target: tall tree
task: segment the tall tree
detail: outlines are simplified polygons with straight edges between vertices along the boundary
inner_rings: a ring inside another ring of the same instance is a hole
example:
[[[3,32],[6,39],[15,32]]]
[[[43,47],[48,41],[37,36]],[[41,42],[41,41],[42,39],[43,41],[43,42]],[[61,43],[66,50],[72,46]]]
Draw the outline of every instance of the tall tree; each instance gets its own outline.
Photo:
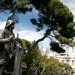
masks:
[[[56,59],[54,57],[50,57],[48,60],[47,66],[44,72],[44,75],[71,75],[72,69],[73,68],[69,65],[65,63],[61,62],[60,62]]]
[[[23,68],[25,69],[24,72],[25,74],[34,75],[35,75],[35,73],[38,68],[37,64],[38,66],[38,61],[41,57],[41,52],[38,45],[37,45],[32,49],[31,53],[30,50],[29,50],[23,54],[22,58]],[[25,40],[23,40],[23,43],[27,43],[23,45],[26,47],[28,47],[29,46],[29,42]],[[35,42],[34,40],[30,45],[31,47]]]
[[[37,5],[34,4],[36,9],[39,10],[39,15],[38,13],[39,17],[37,20],[33,18],[32,20],[31,18],[31,22],[35,25],[37,25],[37,29],[38,31],[42,30],[45,26],[44,25],[48,26],[47,27],[47,29],[43,37],[44,38],[42,38],[39,40],[36,41],[38,42],[43,40],[47,37],[49,37],[52,42],[50,42],[50,46],[51,44],[52,48],[55,44],[57,48],[58,46],[59,49],[56,48],[56,49],[53,50],[59,52],[63,52],[65,51],[61,48],[60,48],[59,43],[56,42],[52,40],[55,40],[51,38],[56,37],[54,38],[61,42],[60,43],[61,44],[68,44],[70,46],[75,46],[75,44],[72,40],[75,35],[74,30],[75,32],[74,25],[75,27],[75,22],[73,22],[73,17],[74,17],[72,13],[73,12],[69,12],[71,11],[62,3],[58,0],[49,0],[48,4],[46,1],[47,5],[40,5],[40,2],[37,8]],[[39,1],[42,2],[42,1],[43,0]],[[60,50],[61,49],[63,50]]]

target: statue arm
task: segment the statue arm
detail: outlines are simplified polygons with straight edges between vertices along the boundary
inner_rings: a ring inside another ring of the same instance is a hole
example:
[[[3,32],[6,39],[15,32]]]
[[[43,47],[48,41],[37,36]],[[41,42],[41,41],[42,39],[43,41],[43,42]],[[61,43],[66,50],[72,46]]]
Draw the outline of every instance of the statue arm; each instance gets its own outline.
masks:
[[[13,41],[13,35],[10,35],[9,38],[1,39],[0,38],[0,43],[9,43],[12,39]]]

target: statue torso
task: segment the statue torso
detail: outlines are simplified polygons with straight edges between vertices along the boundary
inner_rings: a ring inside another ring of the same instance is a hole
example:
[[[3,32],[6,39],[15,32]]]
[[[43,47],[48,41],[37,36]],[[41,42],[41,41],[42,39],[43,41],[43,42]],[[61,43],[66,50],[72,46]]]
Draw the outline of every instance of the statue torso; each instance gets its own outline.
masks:
[[[12,34],[9,30],[5,29],[1,29],[3,30],[0,29],[0,40],[1,39],[9,38],[10,34],[11,36]]]
[[[0,28],[0,39],[4,39],[9,38],[10,35],[13,35],[10,31],[6,29],[2,29],[2,31]],[[7,49],[8,54],[10,51],[9,52],[11,43],[7,43],[3,44],[5,43],[0,43],[0,51],[3,51],[3,48]]]

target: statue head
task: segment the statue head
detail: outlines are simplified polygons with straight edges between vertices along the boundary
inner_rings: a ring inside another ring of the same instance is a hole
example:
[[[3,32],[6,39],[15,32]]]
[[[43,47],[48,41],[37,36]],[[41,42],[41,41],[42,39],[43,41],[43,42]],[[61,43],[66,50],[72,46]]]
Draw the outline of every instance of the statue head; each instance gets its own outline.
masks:
[[[16,23],[12,20],[8,20],[6,23],[5,29],[6,28],[7,29],[12,28],[10,29],[14,29],[14,24]]]

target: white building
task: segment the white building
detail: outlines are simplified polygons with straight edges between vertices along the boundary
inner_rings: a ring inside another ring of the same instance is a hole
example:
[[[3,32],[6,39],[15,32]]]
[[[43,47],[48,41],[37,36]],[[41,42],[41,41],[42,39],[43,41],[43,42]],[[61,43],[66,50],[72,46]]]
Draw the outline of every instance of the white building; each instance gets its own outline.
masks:
[[[75,75],[75,47],[70,47],[66,45],[63,45],[63,48],[67,51],[65,53],[57,54],[54,55],[56,59],[57,58],[59,61],[64,62],[70,65],[71,66],[72,66],[74,73],[73,75]]]

